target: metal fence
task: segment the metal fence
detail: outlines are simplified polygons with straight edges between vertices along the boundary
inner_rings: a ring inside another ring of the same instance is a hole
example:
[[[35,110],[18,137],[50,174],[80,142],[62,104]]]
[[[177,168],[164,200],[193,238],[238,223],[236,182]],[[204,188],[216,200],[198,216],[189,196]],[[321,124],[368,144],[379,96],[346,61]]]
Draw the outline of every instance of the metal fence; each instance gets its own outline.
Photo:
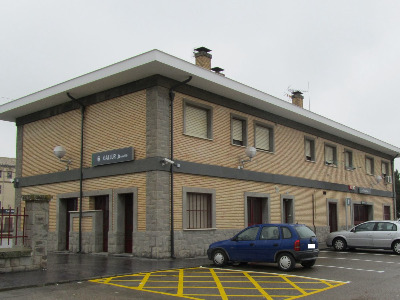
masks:
[[[6,209],[2,208],[0,211],[0,248],[9,247],[14,245],[18,245],[18,241],[22,238],[22,246],[24,243],[25,239],[27,236],[25,233],[25,221],[27,216],[25,213],[25,208],[22,210],[18,208],[16,210],[12,209]]]

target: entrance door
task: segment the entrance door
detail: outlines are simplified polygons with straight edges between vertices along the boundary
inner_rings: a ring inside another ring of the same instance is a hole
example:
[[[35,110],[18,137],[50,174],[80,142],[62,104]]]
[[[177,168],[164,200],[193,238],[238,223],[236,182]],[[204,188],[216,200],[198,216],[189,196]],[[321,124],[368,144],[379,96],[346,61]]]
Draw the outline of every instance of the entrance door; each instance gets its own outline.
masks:
[[[247,199],[247,206],[248,222],[248,226],[256,225],[257,224],[262,224],[262,204],[263,198],[259,198],[249,197]]]
[[[365,222],[369,220],[368,213],[368,205],[356,204],[354,204],[354,225],[357,225],[361,223]]]
[[[96,196],[95,199],[95,210],[102,210],[103,212],[103,252],[108,252],[108,241],[109,221],[109,198],[106,194],[106,196]]]
[[[283,223],[293,223],[293,199],[283,199]]]
[[[124,196],[125,212],[125,222],[124,226],[125,238],[125,248],[124,252],[127,253],[132,253],[132,245],[133,241],[132,237],[133,231],[133,194],[125,194]]]
[[[329,220],[330,232],[333,232],[338,230],[337,221],[337,203],[329,202]]]
[[[68,198],[70,199],[65,199],[66,203],[66,212],[65,210],[66,216],[66,250],[69,250],[69,233],[71,228],[70,219],[70,212],[73,211],[77,211],[78,209],[78,199],[76,198]]]

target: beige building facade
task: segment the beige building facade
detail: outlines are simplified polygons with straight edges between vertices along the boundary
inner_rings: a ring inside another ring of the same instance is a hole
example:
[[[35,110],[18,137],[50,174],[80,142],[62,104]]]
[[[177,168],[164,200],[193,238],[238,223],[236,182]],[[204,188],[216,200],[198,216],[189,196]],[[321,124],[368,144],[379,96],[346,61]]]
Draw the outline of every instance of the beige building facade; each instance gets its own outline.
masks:
[[[203,255],[211,242],[229,237],[243,228],[257,223],[303,223],[315,230],[321,242],[330,231],[349,227],[369,219],[393,219],[395,215],[394,188],[392,180],[394,158],[400,153],[400,149],[302,109],[302,93],[293,93],[293,104],[240,84],[210,70],[212,57],[207,48],[197,48],[195,65],[155,50],[18,100],[21,106],[12,103],[0,107],[0,118],[18,124],[16,182],[18,205],[23,194],[51,195],[48,247],[50,251],[63,250],[90,252],[130,253],[142,257],[185,257]],[[67,153],[60,159],[53,154],[55,146],[62,146]],[[251,159],[246,155],[248,149],[257,151]]]

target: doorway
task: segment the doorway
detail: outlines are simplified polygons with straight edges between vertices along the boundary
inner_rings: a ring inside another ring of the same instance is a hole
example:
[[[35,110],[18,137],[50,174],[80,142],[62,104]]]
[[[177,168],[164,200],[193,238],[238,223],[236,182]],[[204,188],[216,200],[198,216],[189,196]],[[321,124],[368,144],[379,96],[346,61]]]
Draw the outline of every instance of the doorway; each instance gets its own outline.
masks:
[[[70,199],[65,199],[66,203],[66,248],[64,249],[69,250],[69,234],[71,229],[70,218],[70,212],[73,211],[77,211],[78,209],[78,199],[76,198],[68,198]]]
[[[283,198],[282,201],[282,215],[283,223],[289,223],[287,224],[294,223],[294,214],[293,203],[293,199],[289,198]]]
[[[124,252],[127,253],[132,253],[133,241],[132,235],[133,235],[134,224],[133,211],[134,211],[133,206],[133,195],[134,194],[130,193],[128,194],[124,194],[120,195],[122,202],[123,200],[124,210]]]
[[[99,210],[103,211],[103,252],[108,252],[108,241],[109,221],[109,197],[108,195],[104,195],[102,196],[95,196],[94,198],[95,206],[95,210]]]
[[[359,224],[373,219],[372,216],[372,206],[370,205],[358,204],[354,204],[353,208],[354,212],[354,225],[358,225]]]
[[[333,202],[329,202],[328,208],[329,210],[329,222],[330,232],[333,232],[338,230],[338,226],[337,211],[337,203]]]
[[[247,201],[248,226],[250,226],[263,223],[262,218],[262,203],[263,199],[261,198],[249,197],[248,196]]]

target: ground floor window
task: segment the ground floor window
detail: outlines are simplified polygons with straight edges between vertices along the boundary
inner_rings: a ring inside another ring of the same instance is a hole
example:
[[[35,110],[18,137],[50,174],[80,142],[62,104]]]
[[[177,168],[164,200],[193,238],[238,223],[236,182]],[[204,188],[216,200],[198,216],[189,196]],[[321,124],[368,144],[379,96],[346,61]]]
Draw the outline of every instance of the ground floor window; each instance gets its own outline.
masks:
[[[195,188],[183,188],[183,214],[184,212],[183,221],[183,225],[185,229],[200,229],[215,228],[215,191],[211,189]]]
[[[295,223],[295,219],[294,202],[294,198],[293,198],[289,196],[286,196],[281,198],[281,209],[282,223]]]

